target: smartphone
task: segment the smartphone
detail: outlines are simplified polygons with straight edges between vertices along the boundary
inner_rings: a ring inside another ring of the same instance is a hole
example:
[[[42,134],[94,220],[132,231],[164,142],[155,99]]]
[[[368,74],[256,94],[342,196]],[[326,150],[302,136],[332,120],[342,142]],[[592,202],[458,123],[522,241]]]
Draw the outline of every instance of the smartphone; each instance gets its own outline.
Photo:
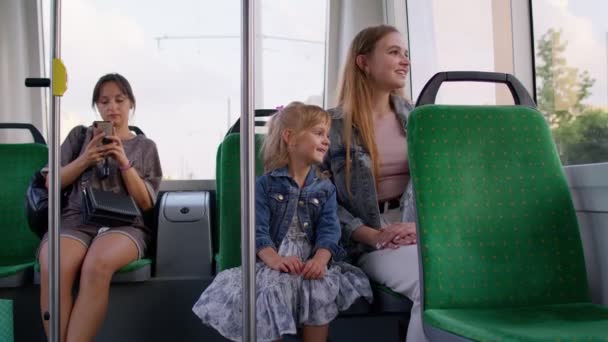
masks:
[[[112,136],[113,134],[113,126],[112,122],[108,121],[94,121],[93,126],[95,129],[96,133],[100,131],[104,132],[106,137]],[[111,140],[104,137],[101,142],[101,144],[107,144],[111,143]]]

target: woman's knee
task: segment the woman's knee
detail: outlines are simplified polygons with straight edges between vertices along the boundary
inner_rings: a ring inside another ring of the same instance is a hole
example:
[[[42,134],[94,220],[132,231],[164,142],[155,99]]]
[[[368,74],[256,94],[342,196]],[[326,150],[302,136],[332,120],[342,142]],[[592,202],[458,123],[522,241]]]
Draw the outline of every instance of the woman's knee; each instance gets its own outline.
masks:
[[[103,257],[103,255],[97,255],[95,253],[87,255],[84,261],[81,272],[81,286],[86,284],[90,282],[93,283],[98,283],[110,280],[116,270],[114,266],[110,263],[108,259]]]
[[[90,284],[90,282],[99,282],[100,284],[109,283],[114,273],[119,269],[133,260],[137,259],[138,251],[137,247],[130,238],[122,234],[106,234],[94,240],[86,256],[82,267],[81,280],[81,286]]]
[[[48,275],[48,242],[46,241],[40,245],[38,253],[38,262],[40,267],[40,271],[41,275]]]
[[[383,250],[371,253],[365,257],[360,265],[371,279],[388,287],[394,291],[402,294],[414,301],[419,301],[419,272],[418,265],[417,246],[405,246],[395,250]]]
[[[74,244],[70,241],[64,242],[62,238],[62,245],[60,257],[60,279],[64,282],[71,279],[73,281],[76,275],[79,271],[84,257],[86,253],[86,248],[79,244]],[[41,282],[47,282],[50,268],[49,266],[48,251],[48,243],[45,242],[43,246],[41,247],[38,259],[40,268]]]

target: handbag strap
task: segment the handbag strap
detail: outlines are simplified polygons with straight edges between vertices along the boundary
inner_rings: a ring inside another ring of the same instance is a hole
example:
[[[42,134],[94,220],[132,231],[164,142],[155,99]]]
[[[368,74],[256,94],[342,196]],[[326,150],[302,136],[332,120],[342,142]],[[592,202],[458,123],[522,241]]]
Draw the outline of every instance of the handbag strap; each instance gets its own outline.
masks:
[[[71,161],[75,160],[79,156],[83,146],[86,138],[87,128],[86,126],[83,125],[79,126],[80,130],[79,129],[78,144],[78,148],[74,150],[72,156]]]
[[[79,128],[78,143],[79,148],[74,149],[71,161],[73,161],[78,158],[81,152],[83,146],[86,139],[87,133],[88,128],[82,124]],[[88,184],[92,176],[92,168],[88,167],[82,174],[80,178],[80,182],[83,188]]]

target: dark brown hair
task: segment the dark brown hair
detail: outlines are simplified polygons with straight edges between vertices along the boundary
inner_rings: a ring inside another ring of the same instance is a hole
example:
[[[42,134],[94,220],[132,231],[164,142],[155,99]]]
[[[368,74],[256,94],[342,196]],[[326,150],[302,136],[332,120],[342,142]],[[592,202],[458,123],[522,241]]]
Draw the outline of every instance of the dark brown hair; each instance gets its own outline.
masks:
[[[111,73],[103,76],[98,80],[95,86],[93,91],[92,102],[92,107],[95,108],[95,105],[99,100],[100,95],[102,86],[106,83],[110,82],[114,82],[118,86],[120,90],[131,102],[134,110],[136,106],[136,101],[130,84],[127,79],[123,76],[117,73]]]

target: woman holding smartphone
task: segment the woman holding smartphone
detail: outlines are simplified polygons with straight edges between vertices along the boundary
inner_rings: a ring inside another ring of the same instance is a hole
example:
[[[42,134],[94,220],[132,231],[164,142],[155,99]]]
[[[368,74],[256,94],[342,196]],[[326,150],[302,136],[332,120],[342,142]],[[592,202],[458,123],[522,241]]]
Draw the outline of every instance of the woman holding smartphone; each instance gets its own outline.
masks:
[[[88,186],[132,197],[139,208],[144,212],[154,208],[162,173],[156,145],[152,140],[131,133],[128,126],[129,113],[137,105],[130,83],[120,74],[108,74],[99,79],[93,90],[92,106],[97,108],[104,122],[99,122],[83,131],[82,125],[73,129],[61,146],[61,186],[63,190],[71,186],[67,204],[62,208],[60,232],[61,341],[92,341],[96,333],[101,326],[107,310],[111,278],[118,269],[144,256],[151,232],[139,216],[131,226],[107,227],[82,223],[82,188]],[[46,234],[41,241],[38,253],[41,271],[41,282],[40,303],[42,316],[48,311],[48,240]],[[72,289],[78,274],[80,274],[78,296],[73,300]],[[48,322],[43,319],[45,329],[48,335]]]

